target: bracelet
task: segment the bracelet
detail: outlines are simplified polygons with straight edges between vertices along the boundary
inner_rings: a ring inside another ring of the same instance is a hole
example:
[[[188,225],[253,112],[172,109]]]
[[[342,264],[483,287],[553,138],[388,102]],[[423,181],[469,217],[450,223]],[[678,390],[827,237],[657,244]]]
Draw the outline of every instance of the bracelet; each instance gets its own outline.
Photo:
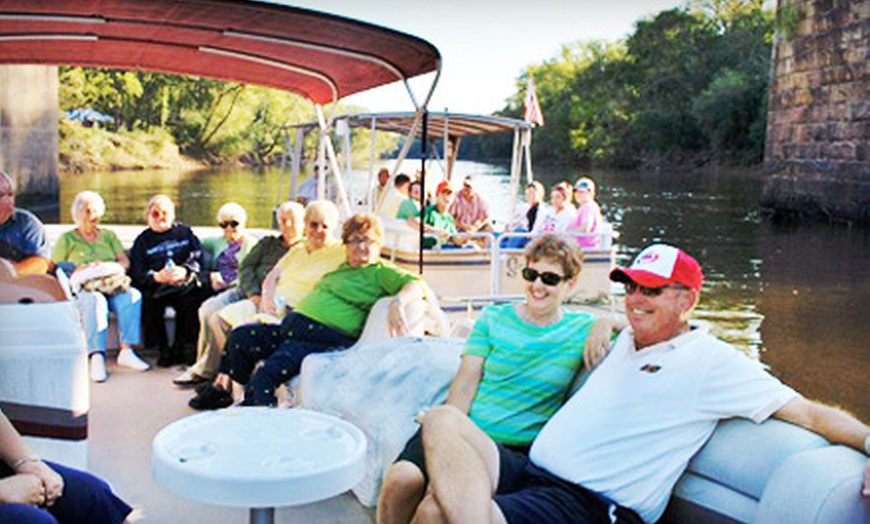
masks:
[[[870,456],[870,433],[867,433],[869,434],[865,437],[864,444],[864,453],[869,456]]]
[[[41,458],[35,455],[26,456],[19,459],[12,464],[11,467],[14,471],[18,471],[20,467],[29,462],[37,463],[41,462]]]

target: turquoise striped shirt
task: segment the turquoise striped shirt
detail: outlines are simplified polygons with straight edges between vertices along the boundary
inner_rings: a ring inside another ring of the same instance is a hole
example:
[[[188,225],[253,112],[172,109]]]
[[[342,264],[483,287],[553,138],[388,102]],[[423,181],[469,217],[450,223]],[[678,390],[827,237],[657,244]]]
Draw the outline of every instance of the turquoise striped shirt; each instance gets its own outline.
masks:
[[[584,344],[597,317],[585,312],[565,310],[562,320],[555,325],[537,326],[525,322],[517,314],[512,303],[487,307],[475,323],[466,343],[464,354],[484,357],[483,375],[468,415],[483,431],[497,442],[515,446],[528,446],[549,418],[564,403],[571,382],[583,363]]]

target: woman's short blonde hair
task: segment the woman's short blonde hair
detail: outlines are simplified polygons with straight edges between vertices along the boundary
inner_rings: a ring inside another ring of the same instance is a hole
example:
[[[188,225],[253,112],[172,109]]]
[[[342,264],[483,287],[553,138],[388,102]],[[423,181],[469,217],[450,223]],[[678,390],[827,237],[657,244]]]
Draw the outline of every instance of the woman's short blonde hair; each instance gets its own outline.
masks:
[[[566,279],[573,278],[581,272],[583,255],[582,251],[575,239],[563,234],[553,233],[547,233],[531,241],[526,247],[524,253],[527,264],[543,260],[551,261],[561,266]]]
[[[75,196],[71,206],[71,213],[73,222],[79,227],[84,217],[84,212],[89,205],[98,217],[102,217],[105,212],[105,202],[99,193],[87,190],[80,192]]]
[[[294,223],[299,225],[301,227],[305,210],[303,205],[294,201],[283,201],[277,208],[275,212],[277,220],[280,220],[283,215],[290,215]]]
[[[360,233],[364,234],[371,231],[374,239],[379,245],[382,245],[384,236],[383,227],[380,219],[377,215],[370,213],[364,213],[351,216],[344,224],[342,228],[342,233],[341,238],[345,244],[351,236],[356,233]]]
[[[338,224],[339,220],[339,211],[337,207],[332,201],[322,199],[320,200],[313,200],[306,205],[304,219],[306,225],[309,221],[318,219],[326,224],[329,231],[334,231]]]
[[[235,202],[227,202],[220,207],[217,213],[217,222],[220,223],[233,220],[239,222],[240,227],[245,227],[247,220],[247,214],[245,209],[239,204]]]

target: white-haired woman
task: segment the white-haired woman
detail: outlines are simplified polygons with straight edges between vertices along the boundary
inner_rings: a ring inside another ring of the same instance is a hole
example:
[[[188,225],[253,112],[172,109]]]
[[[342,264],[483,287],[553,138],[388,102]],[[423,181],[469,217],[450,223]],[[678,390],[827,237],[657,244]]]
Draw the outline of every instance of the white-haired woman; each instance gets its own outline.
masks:
[[[199,330],[196,347],[196,361],[186,372],[172,381],[179,385],[188,385],[198,382],[197,377],[207,377],[208,372],[213,375],[217,364],[206,366],[207,362],[215,359],[208,356],[215,354],[219,355],[221,350],[215,350],[215,341],[213,333],[209,328],[209,321],[211,317],[226,306],[245,298],[245,292],[238,284],[242,262],[257,243],[257,238],[246,234],[247,213],[239,203],[227,202],[219,208],[216,219],[224,234],[220,236],[206,238],[201,241],[203,253],[203,272],[200,279],[206,285],[208,297],[198,308]]]
[[[176,222],[175,204],[168,195],[158,194],[150,198],[146,206],[146,219],[148,226],[135,240],[130,251],[131,268],[129,272],[134,284],[142,293],[142,320],[144,344],[147,349],[159,352],[158,366],[167,367],[181,363],[183,358],[189,358],[192,363],[198,329],[197,309],[207,295],[198,278],[202,264],[202,252],[200,242],[189,226]],[[175,311],[175,328],[174,345],[169,347],[165,321],[165,309],[171,305]]]
[[[150,366],[137,355],[133,347],[141,343],[141,294],[135,287],[121,287],[110,291],[88,290],[84,288],[77,291],[75,302],[81,313],[90,357],[90,376],[96,383],[107,379],[106,362],[108,315],[111,311],[115,313],[119,329],[120,347],[117,360],[119,366],[139,371],[146,371]],[[55,244],[52,257],[55,262],[82,275],[87,271],[94,271],[101,262],[117,262],[125,270],[129,268],[130,262],[116,234],[99,226],[99,222],[105,211],[105,202],[97,192],[84,191],[76,194],[71,207],[71,214],[76,228],[61,235]]]

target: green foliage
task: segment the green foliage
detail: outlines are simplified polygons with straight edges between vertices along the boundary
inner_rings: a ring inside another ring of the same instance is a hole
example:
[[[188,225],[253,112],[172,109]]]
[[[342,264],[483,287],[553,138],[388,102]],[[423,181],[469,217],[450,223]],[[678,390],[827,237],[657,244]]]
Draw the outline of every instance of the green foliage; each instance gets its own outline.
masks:
[[[500,114],[521,117],[527,76],[533,74],[546,125],[534,132],[533,149],[536,161],[597,163],[623,167],[669,164],[699,164],[711,161],[723,163],[749,163],[761,160],[766,122],[767,88],[773,32],[772,13],[762,11],[762,0],[693,0],[686,9],[672,9],[636,23],[636,31],[622,43],[582,42],[564,46],[559,56],[533,67],[519,76],[517,93]]]
[[[76,151],[86,143],[110,131],[119,132],[116,142],[123,142],[126,136],[135,136],[135,131],[143,131],[142,138],[161,138],[167,147],[178,149],[185,155],[212,163],[222,163],[240,161],[256,165],[274,163],[283,156],[288,126],[313,121],[315,109],[308,101],[295,94],[263,87],[194,77],[135,71],[65,67],[60,72],[60,104],[62,110],[86,106],[113,116],[114,122],[105,129],[79,133],[62,133],[61,140],[78,140],[75,144],[60,145],[70,153],[67,157],[79,169],[102,166],[108,168],[136,163],[129,158],[113,158],[104,144],[86,158],[80,158]],[[369,152],[368,131],[354,138],[354,154],[361,157]],[[306,157],[313,157],[317,139],[308,138],[305,145]],[[394,148],[395,138],[378,138],[378,148]],[[144,155],[138,164],[143,167],[151,161]],[[131,154],[135,148],[131,145],[121,148]]]

